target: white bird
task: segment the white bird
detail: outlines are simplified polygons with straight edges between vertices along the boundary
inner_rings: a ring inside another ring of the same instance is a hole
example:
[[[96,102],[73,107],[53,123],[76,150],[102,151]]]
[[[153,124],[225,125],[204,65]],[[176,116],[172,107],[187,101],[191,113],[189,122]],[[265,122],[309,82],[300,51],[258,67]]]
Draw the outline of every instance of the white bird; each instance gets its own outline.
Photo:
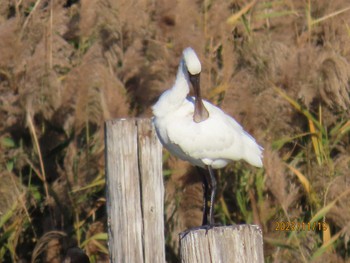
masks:
[[[196,166],[208,169],[210,175],[211,185],[211,198],[209,215],[210,217],[209,226],[214,224],[212,209],[216,190],[216,180],[212,169],[219,169],[224,167],[230,162],[242,159],[254,166],[258,167],[262,167],[262,154],[263,148],[257,144],[254,138],[246,132],[236,120],[226,114],[219,108],[201,98],[200,89],[200,80],[201,64],[194,50],[190,47],[183,50],[183,56],[180,62],[175,82],[171,89],[165,91],[160,97],[156,104],[152,107],[154,116],[153,121],[159,138],[164,147],[174,155]],[[203,176],[204,201],[203,214],[203,225],[207,225],[207,198],[208,184],[205,176]],[[194,92],[194,97],[189,96],[190,86],[191,82]]]

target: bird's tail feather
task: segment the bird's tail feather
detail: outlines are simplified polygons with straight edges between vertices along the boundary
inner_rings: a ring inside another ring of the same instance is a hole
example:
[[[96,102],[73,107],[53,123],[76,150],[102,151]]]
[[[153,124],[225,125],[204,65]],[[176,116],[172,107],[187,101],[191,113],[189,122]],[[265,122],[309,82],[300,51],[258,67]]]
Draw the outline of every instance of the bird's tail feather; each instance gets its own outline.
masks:
[[[263,155],[262,157],[263,148],[257,144],[253,137],[249,136],[248,137],[244,137],[244,141],[245,140],[243,144],[244,146],[244,160],[248,162],[250,164],[257,167],[262,167],[263,165],[262,161]]]

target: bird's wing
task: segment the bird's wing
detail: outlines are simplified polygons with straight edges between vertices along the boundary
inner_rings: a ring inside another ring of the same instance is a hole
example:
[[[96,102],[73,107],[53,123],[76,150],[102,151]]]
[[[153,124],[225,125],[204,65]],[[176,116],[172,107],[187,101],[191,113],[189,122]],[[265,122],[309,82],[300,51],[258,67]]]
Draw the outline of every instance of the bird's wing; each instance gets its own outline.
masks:
[[[193,122],[193,117],[190,113],[186,117],[182,116],[178,118],[174,117],[171,123],[167,124],[167,132],[169,140],[173,143],[178,145],[185,153],[192,157],[200,159],[203,158],[211,158],[216,159],[220,158],[233,159],[238,159],[242,158],[239,150],[242,146],[242,141],[241,137],[244,132],[241,126],[233,119],[215,106],[206,104],[205,105],[209,112],[209,118],[203,122],[197,123]]]

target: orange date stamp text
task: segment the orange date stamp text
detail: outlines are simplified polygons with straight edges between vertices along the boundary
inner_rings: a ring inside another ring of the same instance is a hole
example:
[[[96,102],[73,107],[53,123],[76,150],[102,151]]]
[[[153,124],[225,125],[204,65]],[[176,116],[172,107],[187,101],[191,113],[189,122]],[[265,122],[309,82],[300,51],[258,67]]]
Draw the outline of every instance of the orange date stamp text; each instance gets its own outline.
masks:
[[[274,231],[326,231],[329,227],[327,223],[325,222],[307,222],[287,221],[274,221],[273,223],[273,227]]]

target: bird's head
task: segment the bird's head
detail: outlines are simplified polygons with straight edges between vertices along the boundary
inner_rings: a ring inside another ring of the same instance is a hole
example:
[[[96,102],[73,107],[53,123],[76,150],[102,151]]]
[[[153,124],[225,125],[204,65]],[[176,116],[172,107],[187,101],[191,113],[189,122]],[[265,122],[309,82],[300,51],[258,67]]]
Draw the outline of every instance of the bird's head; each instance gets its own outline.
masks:
[[[187,69],[189,77],[189,81],[190,81],[193,87],[195,100],[195,104],[194,111],[193,120],[197,123],[201,122],[209,118],[209,113],[205,107],[202,101],[200,90],[200,82],[201,64],[198,57],[195,52],[190,46],[183,51],[183,59]]]
[[[197,55],[194,50],[190,47],[187,47],[183,52],[183,58],[188,71],[190,75],[198,75],[201,71],[201,64]]]

